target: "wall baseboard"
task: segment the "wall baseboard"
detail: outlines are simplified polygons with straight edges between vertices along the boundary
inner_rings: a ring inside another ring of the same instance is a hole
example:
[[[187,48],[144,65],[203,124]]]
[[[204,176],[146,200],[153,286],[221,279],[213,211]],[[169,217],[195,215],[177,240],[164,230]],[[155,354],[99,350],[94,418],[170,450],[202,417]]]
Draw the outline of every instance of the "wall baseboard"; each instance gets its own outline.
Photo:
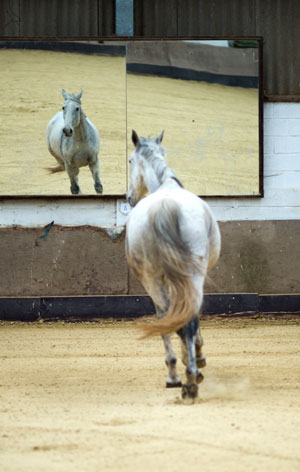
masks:
[[[132,319],[154,314],[154,306],[149,296],[94,296],[72,297],[31,297],[22,298],[0,297],[0,320],[17,321],[34,321],[42,319],[46,321],[63,320],[86,321],[111,318],[120,319]],[[300,315],[300,294],[261,295],[257,294],[208,294],[204,296],[203,316],[220,315],[242,316],[260,313],[272,313],[276,314],[289,313],[295,313]]]

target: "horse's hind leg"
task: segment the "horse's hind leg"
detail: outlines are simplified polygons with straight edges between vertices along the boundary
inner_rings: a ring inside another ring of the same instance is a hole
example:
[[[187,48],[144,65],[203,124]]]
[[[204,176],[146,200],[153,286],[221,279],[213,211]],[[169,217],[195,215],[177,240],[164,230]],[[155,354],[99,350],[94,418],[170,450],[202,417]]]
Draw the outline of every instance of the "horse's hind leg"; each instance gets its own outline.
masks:
[[[94,181],[94,187],[95,189],[98,194],[102,194],[103,192],[103,187],[100,181],[100,167],[98,157],[95,157],[97,158],[89,163],[89,167],[91,171]]]
[[[196,334],[195,344],[196,354],[196,359],[197,367],[200,368],[204,368],[206,365],[206,358],[202,351],[203,341],[202,337],[200,333],[200,328],[198,328],[198,330]]]
[[[196,363],[198,368],[204,368],[206,365],[206,359],[203,353],[202,352],[203,341],[202,337],[200,333],[200,327],[199,327],[196,334],[195,341]],[[189,365],[188,364],[188,354],[186,340],[185,338],[181,338],[182,361],[185,366]]]
[[[53,173],[65,170],[65,164],[61,156],[57,155],[52,149],[50,144],[48,140],[48,149],[50,153],[56,160],[58,164],[58,166],[54,168],[49,168],[48,170],[52,173]]]
[[[176,369],[177,360],[172,348],[170,335],[164,335],[162,337],[164,344],[166,356],[165,359],[166,364],[168,368],[168,375],[166,381],[166,387],[168,388],[181,387],[182,385],[181,379],[177,373],[177,367]]]
[[[182,398],[184,399],[188,398],[193,399],[197,397],[198,393],[198,385],[203,379],[203,377],[197,366],[196,341],[199,324],[199,319],[196,315],[191,321],[177,332],[186,348],[187,359],[186,376],[187,382],[182,388]]]
[[[149,279],[142,282],[155,304],[156,312],[158,318],[162,318],[167,310],[169,306],[169,302],[168,293],[166,286],[164,282],[164,278],[160,275],[156,276],[152,273],[152,283],[149,283]],[[177,359],[173,351],[171,343],[171,335],[163,335],[162,338],[164,344],[165,350],[165,362],[168,369],[168,374],[166,380],[166,388],[180,387],[182,385],[180,377],[177,372]]]

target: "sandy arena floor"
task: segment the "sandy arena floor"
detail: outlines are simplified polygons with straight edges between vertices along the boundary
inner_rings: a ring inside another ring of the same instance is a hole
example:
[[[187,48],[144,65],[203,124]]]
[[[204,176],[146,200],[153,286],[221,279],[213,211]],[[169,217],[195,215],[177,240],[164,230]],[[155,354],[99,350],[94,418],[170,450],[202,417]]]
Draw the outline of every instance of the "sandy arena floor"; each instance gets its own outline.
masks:
[[[202,322],[202,328],[208,365],[204,371],[205,379],[200,388],[200,399],[193,405],[183,405],[179,390],[164,388],[165,372],[161,339],[138,341],[133,322],[70,323],[0,323],[1,374],[0,397],[0,469],[6,472],[131,471],[254,471],[300,471],[300,465],[300,381],[299,352],[300,320],[270,321],[259,320],[216,320]],[[174,337],[175,352],[179,353],[179,344]]]

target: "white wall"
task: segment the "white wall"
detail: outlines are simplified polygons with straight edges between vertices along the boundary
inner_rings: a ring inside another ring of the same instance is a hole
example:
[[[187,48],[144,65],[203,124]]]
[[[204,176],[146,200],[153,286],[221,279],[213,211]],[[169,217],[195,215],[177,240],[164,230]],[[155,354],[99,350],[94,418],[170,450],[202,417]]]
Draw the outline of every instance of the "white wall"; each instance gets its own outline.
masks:
[[[300,220],[300,103],[269,103],[264,105],[264,198],[231,198],[210,198],[208,202],[219,221],[248,220]],[[45,199],[7,200],[1,199],[0,204],[0,227],[18,225],[26,227],[42,227],[54,220],[55,224],[70,226],[83,225],[89,225],[107,228],[121,227],[125,224],[128,204],[121,200],[116,202],[107,200],[71,200],[67,199],[57,200]]]
[[[269,103],[264,105],[264,199],[210,199],[209,203],[219,221],[240,220],[300,220],[300,103]]]

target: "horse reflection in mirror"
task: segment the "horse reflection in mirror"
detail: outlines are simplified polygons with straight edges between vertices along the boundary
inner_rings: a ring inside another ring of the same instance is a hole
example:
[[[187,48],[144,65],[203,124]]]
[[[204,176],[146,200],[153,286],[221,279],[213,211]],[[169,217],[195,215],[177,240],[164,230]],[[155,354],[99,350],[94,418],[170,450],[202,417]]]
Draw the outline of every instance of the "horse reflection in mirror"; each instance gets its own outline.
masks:
[[[199,315],[203,297],[203,288],[207,271],[213,267],[218,259],[220,251],[220,232],[216,221],[207,204],[197,196],[185,189],[165,161],[165,150],[161,145],[163,132],[155,139],[139,137],[136,132],[132,130],[132,140],[135,147],[130,158],[130,186],[126,196],[132,208],[126,224],[126,252],[128,263],[135,275],[143,285],[155,304],[157,319],[152,323],[142,323],[145,336],[161,335],[164,342],[168,372],[166,386],[171,387],[182,386],[182,398],[191,401],[198,396],[198,385],[204,377],[199,369],[205,367],[206,361],[202,351],[203,342],[200,334],[199,323]],[[175,332],[181,337],[182,360],[186,367],[186,385],[182,384],[176,369],[176,357],[172,349],[170,335]],[[148,196],[141,198],[148,192]]]
[[[98,194],[102,194],[103,190],[100,180],[100,167],[98,157],[100,146],[100,139],[98,131],[91,121],[84,114],[81,104],[82,91],[77,95],[66,93],[63,88],[62,93],[64,100],[63,111],[57,113],[50,121],[47,127],[47,141],[49,152],[54,156],[58,163],[57,167],[48,169],[52,173],[66,170],[70,180],[72,194],[82,194],[78,182],[79,167],[89,165],[94,181],[94,188]]]

